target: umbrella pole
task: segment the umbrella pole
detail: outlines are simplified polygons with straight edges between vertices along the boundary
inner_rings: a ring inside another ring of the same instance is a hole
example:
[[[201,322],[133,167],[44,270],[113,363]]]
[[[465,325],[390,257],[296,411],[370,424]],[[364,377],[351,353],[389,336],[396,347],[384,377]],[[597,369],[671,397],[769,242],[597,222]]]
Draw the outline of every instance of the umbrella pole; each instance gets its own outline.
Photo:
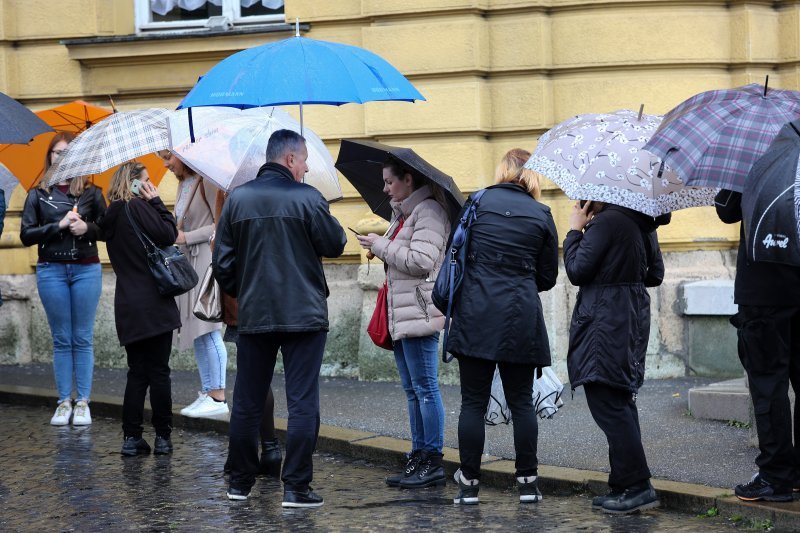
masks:
[[[189,127],[190,139],[191,143],[195,143],[195,138],[193,126],[192,107],[188,107],[188,123]]]
[[[300,128],[301,126],[300,134],[302,137],[304,128],[303,121],[303,102],[299,102],[300,114]]]
[[[644,107],[644,104],[642,103],[639,110],[637,121],[641,121],[642,116]]]

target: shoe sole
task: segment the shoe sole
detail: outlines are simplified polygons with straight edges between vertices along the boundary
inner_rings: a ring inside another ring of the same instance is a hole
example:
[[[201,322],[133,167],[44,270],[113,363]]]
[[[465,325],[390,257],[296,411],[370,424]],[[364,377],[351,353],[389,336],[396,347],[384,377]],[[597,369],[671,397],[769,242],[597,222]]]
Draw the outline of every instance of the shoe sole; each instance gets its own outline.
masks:
[[[525,496],[520,496],[520,503],[536,503],[542,500],[542,496],[540,495],[523,495]]]
[[[792,493],[784,496],[767,496],[751,497],[747,497],[736,495],[739,500],[751,502],[756,501],[781,502],[792,502],[793,498]]]
[[[245,501],[248,499],[249,495],[238,495],[225,492],[227,497],[230,501]]]
[[[227,410],[223,410],[201,413],[190,413],[186,414],[182,413],[184,416],[192,418],[208,418],[220,416],[229,414],[229,410],[225,409]]]
[[[169,450],[165,451],[161,450],[154,450],[153,453],[155,455],[169,455],[173,453],[173,450]]]
[[[55,422],[51,420],[50,425],[57,427],[59,427],[69,425],[69,421],[60,422],[60,421]]]
[[[656,501],[644,504],[634,508],[626,510],[614,510],[603,507],[603,512],[610,514],[629,514],[650,509],[656,508],[660,506],[660,501],[656,499]]]
[[[413,485],[405,485],[401,482],[399,485],[400,488],[405,489],[416,489],[432,487],[442,487],[446,486],[446,479],[442,478],[444,479],[429,482],[425,484]]]
[[[282,502],[282,508],[314,508],[323,506],[324,502],[316,503],[304,503],[286,502]]]
[[[141,455],[148,455],[152,452],[149,450],[147,451],[136,451],[135,453],[125,452],[120,452],[121,455],[125,457],[133,457]]]
[[[73,420],[72,425],[75,426],[87,426],[92,424],[92,422],[91,420],[85,421],[77,421]]]
[[[479,504],[479,497],[467,497],[463,498],[456,498],[453,500],[454,504],[469,505],[475,505]]]

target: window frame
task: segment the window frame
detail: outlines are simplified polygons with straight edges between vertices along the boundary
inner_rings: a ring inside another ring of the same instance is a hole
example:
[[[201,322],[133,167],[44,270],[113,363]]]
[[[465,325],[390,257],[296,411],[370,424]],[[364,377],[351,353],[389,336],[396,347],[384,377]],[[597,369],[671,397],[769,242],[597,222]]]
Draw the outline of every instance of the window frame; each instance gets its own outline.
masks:
[[[193,20],[169,21],[155,22],[151,20],[150,0],[134,0],[136,33],[178,30],[201,29],[206,27],[209,18]],[[285,14],[244,16],[241,15],[241,4],[239,0],[222,0],[222,15],[228,18],[232,24],[239,26],[244,25],[256,24],[285,23]]]

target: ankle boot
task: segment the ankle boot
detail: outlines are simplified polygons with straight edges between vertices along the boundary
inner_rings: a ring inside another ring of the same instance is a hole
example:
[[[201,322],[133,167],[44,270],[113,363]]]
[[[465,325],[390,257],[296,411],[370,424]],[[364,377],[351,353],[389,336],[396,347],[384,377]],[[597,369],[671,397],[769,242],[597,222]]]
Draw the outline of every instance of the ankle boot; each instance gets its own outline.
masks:
[[[277,439],[262,441],[262,452],[260,458],[258,473],[261,475],[265,475],[273,477],[280,477],[281,469],[282,457],[280,445]]]
[[[420,456],[421,450],[415,450],[408,454],[405,466],[405,468],[399,473],[385,478],[386,484],[391,487],[398,487],[403,479],[413,475],[417,471],[420,461]]]
[[[446,482],[444,469],[442,465],[443,454],[434,452],[430,452],[423,450],[420,454],[420,462],[416,472],[412,475],[401,480],[399,484],[400,488],[413,489],[434,486],[444,486]]]

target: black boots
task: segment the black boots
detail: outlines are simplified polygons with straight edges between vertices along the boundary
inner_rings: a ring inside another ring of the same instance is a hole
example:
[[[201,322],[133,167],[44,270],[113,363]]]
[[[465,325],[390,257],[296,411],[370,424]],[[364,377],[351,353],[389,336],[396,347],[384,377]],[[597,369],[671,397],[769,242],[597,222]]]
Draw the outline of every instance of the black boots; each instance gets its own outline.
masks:
[[[151,452],[151,448],[147,442],[141,437],[126,436],[121,450],[121,455],[126,456],[132,456],[149,454]]]
[[[282,457],[280,445],[277,439],[262,441],[262,450],[260,458],[258,473],[260,475],[265,475],[273,477],[280,477],[281,469]]]
[[[416,472],[419,465],[421,450],[415,450],[408,454],[405,466],[402,472],[385,478],[386,484],[391,487],[398,487],[403,479],[413,475]]]
[[[605,513],[624,514],[640,511],[657,507],[660,504],[656,493],[652,486],[649,481],[626,488],[623,493],[615,499],[611,499],[602,503],[602,508]]]
[[[411,475],[400,480],[399,484],[400,488],[411,489],[421,488],[433,486],[444,486],[446,482],[444,469],[442,465],[443,454],[423,450],[420,453],[419,464],[415,472]]]

